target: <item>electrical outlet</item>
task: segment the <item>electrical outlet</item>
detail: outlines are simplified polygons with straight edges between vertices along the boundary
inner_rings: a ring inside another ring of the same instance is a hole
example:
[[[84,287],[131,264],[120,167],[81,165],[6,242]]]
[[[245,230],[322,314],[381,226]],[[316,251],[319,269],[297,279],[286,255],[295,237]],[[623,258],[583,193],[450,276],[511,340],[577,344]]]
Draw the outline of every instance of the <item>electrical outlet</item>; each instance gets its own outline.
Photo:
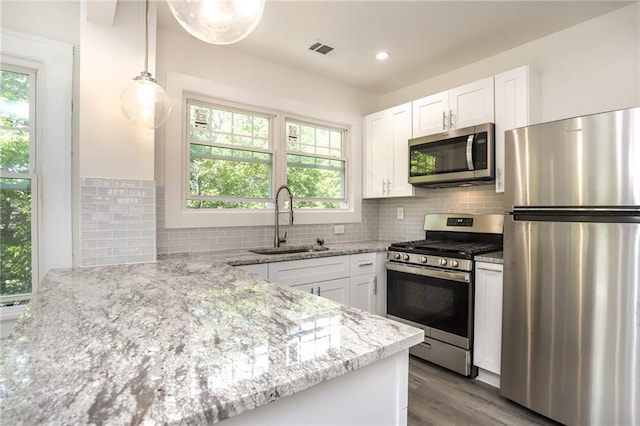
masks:
[[[344,225],[336,225],[334,228],[334,234],[344,234],[345,230],[345,229]]]
[[[404,219],[404,208],[402,207],[398,207],[397,210],[397,219]]]

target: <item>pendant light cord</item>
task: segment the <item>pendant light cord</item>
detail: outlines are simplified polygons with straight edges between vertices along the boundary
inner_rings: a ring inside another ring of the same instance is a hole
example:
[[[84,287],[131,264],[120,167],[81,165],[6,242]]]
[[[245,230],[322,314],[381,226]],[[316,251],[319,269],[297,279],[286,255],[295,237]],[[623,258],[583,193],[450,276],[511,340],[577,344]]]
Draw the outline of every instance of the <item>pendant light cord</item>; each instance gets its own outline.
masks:
[[[145,0],[145,57],[144,70],[147,74],[148,72],[148,52],[149,46],[148,48],[149,40],[148,26],[149,12],[149,0]]]

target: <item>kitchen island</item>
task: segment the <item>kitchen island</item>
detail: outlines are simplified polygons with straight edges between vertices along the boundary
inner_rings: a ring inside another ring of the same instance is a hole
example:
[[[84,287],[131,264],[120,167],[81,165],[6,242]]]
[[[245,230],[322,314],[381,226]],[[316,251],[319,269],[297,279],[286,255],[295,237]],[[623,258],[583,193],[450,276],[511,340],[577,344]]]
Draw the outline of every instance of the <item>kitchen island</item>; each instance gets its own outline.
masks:
[[[12,335],[3,341],[0,363],[0,423],[5,424],[178,424],[213,424],[224,420],[226,424],[373,424],[401,424],[406,422],[408,348],[422,341],[423,331],[318,297],[270,282],[223,263],[211,263],[208,259],[167,259],[154,263],[50,271]]]

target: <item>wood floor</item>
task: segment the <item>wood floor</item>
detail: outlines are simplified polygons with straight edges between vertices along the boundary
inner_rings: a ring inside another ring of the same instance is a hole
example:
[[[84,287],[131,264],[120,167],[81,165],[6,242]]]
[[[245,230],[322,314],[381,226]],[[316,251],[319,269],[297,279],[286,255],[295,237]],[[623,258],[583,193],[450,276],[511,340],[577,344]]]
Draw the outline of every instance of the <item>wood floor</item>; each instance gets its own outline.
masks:
[[[498,389],[491,386],[456,374],[444,369],[411,356],[409,366],[408,426],[482,425],[556,425],[558,424],[516,404],[499,395]]]

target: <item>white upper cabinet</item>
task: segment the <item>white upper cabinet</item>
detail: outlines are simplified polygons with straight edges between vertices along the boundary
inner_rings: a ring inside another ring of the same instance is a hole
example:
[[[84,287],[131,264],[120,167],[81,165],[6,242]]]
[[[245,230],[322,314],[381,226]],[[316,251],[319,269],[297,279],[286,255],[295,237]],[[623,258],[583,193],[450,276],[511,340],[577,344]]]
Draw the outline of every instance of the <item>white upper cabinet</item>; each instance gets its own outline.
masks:
[[[452,129],[462,128],[494,121],[494,87],[493,76],[472,83],[422,98],[412,102],[413,118],[413,127],[412,138],[434,134]]]
[[[504,175],[505,157],[505,131],[532,124],[539,118],[539,108],[537,75],[531,71],[528,66],[523,66],[494,76],[495,84],[495,160],[496,192],[504,192],[505,179]]]
[[[416,191],[421,192],[420,188],[414,188],[408,181],[408,141],[412,136],[412,116],[411,103],[406,103],[401,105],[371,114],[364,117],[364,155],[363,198],[374,198],[412,196],[416,195]]]

